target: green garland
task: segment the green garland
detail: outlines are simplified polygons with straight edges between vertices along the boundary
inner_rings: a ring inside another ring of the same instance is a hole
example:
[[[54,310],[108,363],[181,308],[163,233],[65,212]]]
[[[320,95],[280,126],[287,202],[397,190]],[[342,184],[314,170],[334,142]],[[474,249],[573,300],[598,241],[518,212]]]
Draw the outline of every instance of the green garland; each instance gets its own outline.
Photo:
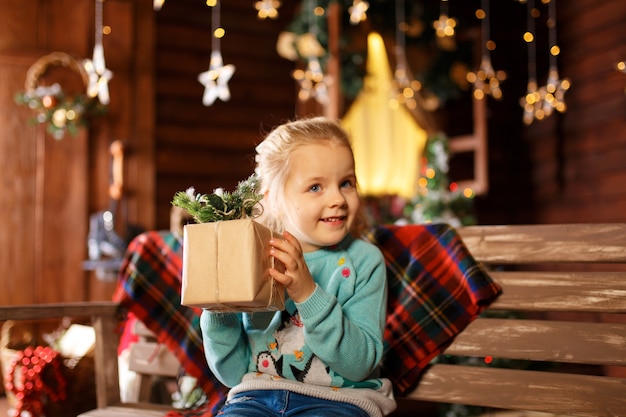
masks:
[[[454,48],[444,48],[439,45],[432,24],[439,16],[439,8],[423,8],[407,2],[405,13],[407,22],[411,22],[414,26],[423,28],[415,33],[407,32],[406,47],[421,49],[424,56],[431,57],[428,66],[420,71],[413,71],[413,77],[422,83],[424,92],[436,96],[442,105],[449,100],[457,98],[466,87],[463,80],[455,79],[452,69],[458,67],[470,68],[473,60],[473,44],[466,42],[458,42]],[[354,99],[363,88],[363,79],[365,75],[366,49],[359,50],[353,46],[361,43],[352,41],[353,37],[362,37],[362,31],[351,29],[356,27],[350,23],[348,11],[353,4],[353,0],[317,0],[314,5],[327,9],[332,1],[339,3],[343,11],[341,23],[342,27],[340,43],[341,83],[343,94],[349,99]],[[323,15],[315,15],[312,10],[307,10],[306,1],[285,30],[299,36],[312,31],[310,27],[314,27],[317,40],[327,53],[318,59],[324,69],[329,58],[328,47],[329,38],[327,17]],[[370,6],[367,12],[367,23],[370,27],[385,36],[395,36],[395,9],[393,1],[389,0],[369,1]],[[296,49],[301,60],[307,61],[307,57],[301,55]]]
[[[182,208],[198,223],[214,222],[218,221],[239,219],[245,217],[252,217],[256,216],[257,204],[262,198],[262,194],[258,192],[259,181],[257,176],[254,174],[247,179],[238,183],[236,189],[232,192],[228,192],[221,189],[217,189],[211,194],[196,194],[194,187],[176,193],[173,198],[172,205]]]

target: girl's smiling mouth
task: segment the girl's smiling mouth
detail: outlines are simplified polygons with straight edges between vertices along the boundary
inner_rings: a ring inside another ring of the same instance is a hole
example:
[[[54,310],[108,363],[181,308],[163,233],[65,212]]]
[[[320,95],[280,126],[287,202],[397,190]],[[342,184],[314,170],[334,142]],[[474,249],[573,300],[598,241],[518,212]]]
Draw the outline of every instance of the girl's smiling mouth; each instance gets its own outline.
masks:
[[[327,223],[337,223],[345,221],[346,217],[347,216],[339,216],[337,217],[332,217],[322,218],[321,221]]]

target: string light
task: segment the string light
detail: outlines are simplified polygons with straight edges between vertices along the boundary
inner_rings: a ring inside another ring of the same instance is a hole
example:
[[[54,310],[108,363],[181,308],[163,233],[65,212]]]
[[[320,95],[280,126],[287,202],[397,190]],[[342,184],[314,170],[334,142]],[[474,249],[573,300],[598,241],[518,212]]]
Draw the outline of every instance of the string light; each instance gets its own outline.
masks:
[[[626,74],[626,61],[621,61],[615,64],[615,69],[620,72],[624,74]],[[626,89],[625,87],[624,92],[626,95]]]
[[[524,41],[527,42],[528,58],[528,82],[526,95],[519,101],[524,110],[523,115],[523,120],[524,124],[529,125],[536,119],[541,121],[545,116],[542,104],[542,98],[538,88],[536,72],[536,55],[535,32],[535,18],[539,15],[539,11],[534,6],[534,0],[527,0],[527,30],[523,36]]]
[[[526,125],[530,125],[534,120],[542,120],[551,115],[554,110],[563,113],[567,109],[564,99],[564,94],[570,87],[570,81],[566,79],[560,79],[557,66],[557,57],[560,51],[556,41],[556,0],[541,0],[548,5],[548,18],[547,22],[549,39],[549,68],[546,85],[538,88],[536,70],[536,53],[535,20],[540,14],[539,10],[534,7],[534,0],[528,0],[527,31],[524,35],[524,39],[528,44],[528,66],[529,80],[526,94],[520,101],[520,105],[524,108],[523,121]]]
[[[393,85],[396,96],[390,100],[390,106],[394,108],[404,105],[410,110],[415,110],[418,106],[418,100],[421,99],[420,92],[422,85],[419,81],[413,80],[409,77],[410,71],[408,67],[406,56],[406,30],[407,24],[405,20],[405,4],[404,0],[396,0],[395,4],[396,34],[395,57],[396,63],[394,73]]]
[[[402,92],[397,97],[398,102],[403,102],[406,96],[402,93],[405,88],[410,88],[410,83],[407,72],[407,68],[405,50],[405,33],[402,26],[405,25],[404,4],[404,0],[395,0],[395,7],[396,31],[395,59],[396,61],[393,83],[396,91]],[[412,96],[412,93],[407,94]]]
[[[278,9],[282,3],[278,0],[260,0],[255,3],[255,7],[258,12],[257,15],[260,19],[267,19],[265,18],[276,19],[278,16]]]
[[[564,99],[564,94],[570,87],[570,81],[567,79],[560,80],[557,65],[557,57],[560,51],[556,41],[556,0],[546,0],[549,2],[548,9],[549,14],[547,24],[549,29],[550,63],[546,86],[542,88],[540,93],[543,99],[543,109],[546,117],[552,114],[554,109],[562,113],[566,111],[566,105]]]
[[[205,88],[202,101],[205,106],[211,106],[218,98],[223,101],[227,101],[231,98],[228,82],[234,73],[236,67],[232,64],[224,65],[221,53],[221,38],[226,34],[220,23],[221,11],[221,2],[214,0],[207,0],[206,4],[212,8],[212,48],[209,66],[208,70],[198,75],[198,80]]]
[[[494,71],[490,57],[490,51],[495,50],[496,46],[495,42],[490,39],[490,23],[489,0],[482,0],[482,8],[476,11],[476,17],[481,20],[482,54],[481,62],[478,71],[467,73],[467,81],[474,85],[474,90],[473,94],[475,99],[482,99],[489,95],[498,100],[502,98],[502,91],[500,87],[500,82],[506,80],[506,73],[503,71]]]

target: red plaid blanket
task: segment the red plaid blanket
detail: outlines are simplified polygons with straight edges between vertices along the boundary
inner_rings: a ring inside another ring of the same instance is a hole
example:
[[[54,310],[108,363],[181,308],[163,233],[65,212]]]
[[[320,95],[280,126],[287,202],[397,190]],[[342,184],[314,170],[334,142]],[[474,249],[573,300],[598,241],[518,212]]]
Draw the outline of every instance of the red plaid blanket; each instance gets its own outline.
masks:
[[[388,297],[387,320],[384,336],[385,348],[382,373],[392,381],[397,394],[401,395],[411,390],[418,381],[422,371],[432,359],[444,350],[461,331],[501,294],[501,289],[472,257],[454,228],[446,224],[381,226],[372,229],[369,239],[379,247],[383,253],[387,267],[388,281]]]
[[[370,231],[369,239],[381,248],[386,260],[389,284],[388,318],[385,333],[385,354],[383,362],[383,374],[393,382],[397,395],[403,395],[416,384],[424,367],[437,355],[487,306],[500,294],[501,289],[474,260],[453,228],[443,224],[431,225],[379,226]],[[202,411],[193,414],[211,416],[211,411],[225,399],[226,390],[208,369],[204,355],[199,324],[199,310],[180,305],[181,242],[169,232],[147,232],[135,238],[129,246],[119,275],[119,281],[114,298],[146,325],[178,358],[187,373],[196,377],[210,399]]]

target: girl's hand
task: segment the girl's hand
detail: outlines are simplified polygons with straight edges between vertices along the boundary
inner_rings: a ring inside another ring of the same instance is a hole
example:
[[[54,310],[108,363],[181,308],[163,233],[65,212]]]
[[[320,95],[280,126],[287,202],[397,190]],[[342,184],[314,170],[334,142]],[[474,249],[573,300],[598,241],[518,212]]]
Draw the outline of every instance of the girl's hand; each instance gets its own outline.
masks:
[[[271,244],[270,254],[285,265],[285,271],[283,273],[274,268],[269,269],[270,275],[278,282],[284,285],[290,298],[297,303],[303,302],[314,292],[316,285],[305,262],[300,244],[296,238],[288,232],[283,233],[284,240],[280,239],[271,239],[269,243]]]

